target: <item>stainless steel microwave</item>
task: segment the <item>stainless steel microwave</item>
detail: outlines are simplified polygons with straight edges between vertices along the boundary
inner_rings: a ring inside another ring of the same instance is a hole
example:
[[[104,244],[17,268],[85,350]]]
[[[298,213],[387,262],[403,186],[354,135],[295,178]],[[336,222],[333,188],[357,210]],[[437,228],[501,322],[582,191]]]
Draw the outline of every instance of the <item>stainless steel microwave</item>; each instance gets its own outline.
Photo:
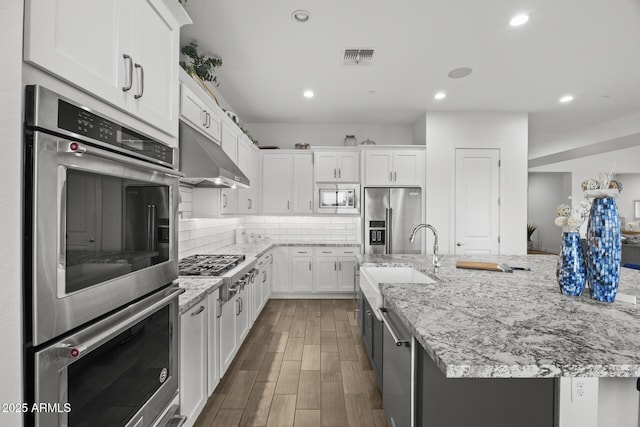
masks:
[[[360,184],[332,184],[326,183],[324,184],[316,184],[316,213],[325,214],[360,214]]]

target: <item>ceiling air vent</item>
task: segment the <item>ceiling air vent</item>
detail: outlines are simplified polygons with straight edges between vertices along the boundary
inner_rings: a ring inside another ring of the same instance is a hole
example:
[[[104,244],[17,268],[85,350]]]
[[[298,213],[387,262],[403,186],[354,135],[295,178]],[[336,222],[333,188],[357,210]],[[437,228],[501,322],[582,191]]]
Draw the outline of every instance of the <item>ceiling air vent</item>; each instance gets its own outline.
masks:
[[[369,65],[372,63],[374,54],[374,49],[352,49],[348,48],[344,50],[343,65]]]

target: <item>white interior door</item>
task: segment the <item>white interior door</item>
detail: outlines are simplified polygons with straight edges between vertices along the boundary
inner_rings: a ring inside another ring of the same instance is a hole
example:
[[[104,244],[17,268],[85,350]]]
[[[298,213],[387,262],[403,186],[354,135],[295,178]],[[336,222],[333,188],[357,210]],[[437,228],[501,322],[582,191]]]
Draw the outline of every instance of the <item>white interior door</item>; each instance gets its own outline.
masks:
[[[455,193],[455,254],[499,254],[499,149],[456,149]]]

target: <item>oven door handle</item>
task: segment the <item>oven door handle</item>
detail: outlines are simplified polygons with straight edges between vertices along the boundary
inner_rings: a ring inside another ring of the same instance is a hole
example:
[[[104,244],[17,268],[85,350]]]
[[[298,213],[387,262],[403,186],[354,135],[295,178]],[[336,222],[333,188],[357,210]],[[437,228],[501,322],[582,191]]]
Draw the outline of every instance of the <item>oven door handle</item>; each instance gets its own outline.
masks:
[[[151,170],[172,177],[183,177],[182,173],[178,171],[169,169],[165,167],[159,166],[143,161],[132,158],[119,154],[113,153],[109,151],[95,148],[75,141],[62,140],[58,142],[58,147],[57,151],[59,154],[86,155],[103,158],[115,161],[119,163],[124,163],[145,170]]]
[[[76,342],[63,341],[57,344],[58,352],[58,356],[63,356],[63,360],[69,361],[71,360],[75,361],[86,353],[90,352],[119,334],[119,333],[137,323],[164,306],[179,295],[186,291],[181,288],[176,288],[169,291],[166,295],[158,297],[156,301],[148,303],[149,305],[134,313],[126,313],[127,309],[123,310],[122,315],[109,324],[100,327],[99,332],[95,334],[91,333],[89,338],[85,340],[80,339]]]

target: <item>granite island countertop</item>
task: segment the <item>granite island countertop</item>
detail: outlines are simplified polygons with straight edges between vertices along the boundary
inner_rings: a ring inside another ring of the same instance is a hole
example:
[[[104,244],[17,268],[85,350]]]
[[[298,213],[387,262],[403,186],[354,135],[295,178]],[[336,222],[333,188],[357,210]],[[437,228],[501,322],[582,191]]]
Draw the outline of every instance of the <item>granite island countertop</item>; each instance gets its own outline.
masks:
[[[603,303],[591,299],[587,288],[581,297],[568,297],[560,294],[555,275],[557,257],[548,255],[483,257],[483,261],[504,262],[512,266],[530,267],[533,271],[515,271],[511,273],[456,269],[455,264],[458,259],[475,259],[468,256],[444,256],[439,274],[434,274],[430,255],[358,255],[361,266],[413,266],[436,280],[435,284],[380,284],[386,306],[398,312],[402,320],[425,350],[447,377],[488,378],[529,377],[640,377],[640,306],[625,302]],[[619,293],[640,296],[640,271],[622,268]]]

